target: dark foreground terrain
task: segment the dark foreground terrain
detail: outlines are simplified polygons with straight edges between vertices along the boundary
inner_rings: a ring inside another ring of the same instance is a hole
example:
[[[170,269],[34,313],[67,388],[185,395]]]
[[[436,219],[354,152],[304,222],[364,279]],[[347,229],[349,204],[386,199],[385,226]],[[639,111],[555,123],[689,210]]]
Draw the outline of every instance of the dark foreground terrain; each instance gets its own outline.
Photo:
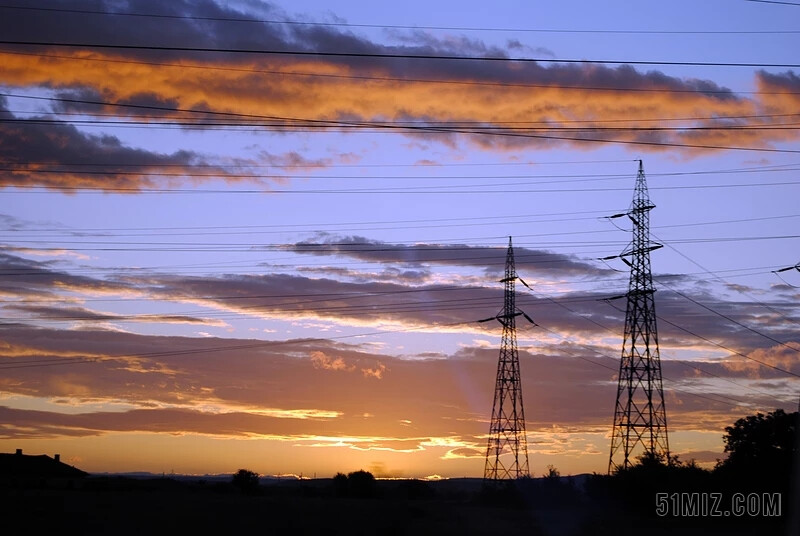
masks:
[[[121,477],[91,477],[69,490],[49,486],[0,488],[0,508],[7,526],[21,526],[19,534],[184,534],[188,533],[255,534],[386,534],[522,534],[526,535],[633,534],[731,535],[746,534],[786,534],[791,501],[784,497],[780,516],[715,517],[696,515],[689,517],[657,516],[653,497],[649,492],[630,494],[606,477],[585,475],[581,477],[533,479],[492,489],[484,488],[480,480],[459,479],[436,482],[407,481],[384,481],[350,482],[331,479],[268,482],[245,489],[224,481],[165,478],[136,479]]]

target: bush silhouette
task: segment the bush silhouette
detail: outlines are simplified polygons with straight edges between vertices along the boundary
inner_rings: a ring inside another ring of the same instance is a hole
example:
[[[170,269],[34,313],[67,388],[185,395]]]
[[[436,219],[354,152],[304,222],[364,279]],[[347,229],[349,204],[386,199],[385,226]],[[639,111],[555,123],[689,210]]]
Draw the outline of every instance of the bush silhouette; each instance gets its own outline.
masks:
[[[333,480],[334,491],[336,495],[343,496],[349,496],[363,498],[372,497],[376,496],[377,490],[376,482],[374,477],[369,471],[359,470],[345,475],[341,472],[336,474]]]

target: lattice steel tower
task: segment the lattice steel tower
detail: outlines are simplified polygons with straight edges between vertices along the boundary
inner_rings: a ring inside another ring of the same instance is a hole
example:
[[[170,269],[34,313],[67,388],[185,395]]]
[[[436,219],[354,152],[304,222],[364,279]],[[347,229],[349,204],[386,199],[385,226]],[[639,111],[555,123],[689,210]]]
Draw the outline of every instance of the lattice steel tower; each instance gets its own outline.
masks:
[[[669,453],[666,413],[663,392],[654,300],[654,291],[650,261],[650,252],[663,246],[650,241],[649,228],[649,211],[656,207],[650,202],[642,163],[640,159],[633,201],[629,211],[612,217],[626,216],[633,222],[633,238],[630,248],[618,256],[630,267],[629,289],[626,295],[627,303],[623,345],[620,366],[608,471],[630,467],[637,456],[644,453],[663,457],[668,463]]]
[[[504,307],[496,316],[481,321],[481,323],[497,319],[503,327],[502,340],[497,369],[494,398],[485,465],[484,480],[497,480],[512,479],[529,476],[529,467],[518,350],[516,336],[515,317],[522,315],[533,324],[531,318],[515,306],[515,281],[518,277],[515,271],[513,247],[509,236],[504,278],[500,281],[505,284]],[[520,279],[523,284],[528,285]]]

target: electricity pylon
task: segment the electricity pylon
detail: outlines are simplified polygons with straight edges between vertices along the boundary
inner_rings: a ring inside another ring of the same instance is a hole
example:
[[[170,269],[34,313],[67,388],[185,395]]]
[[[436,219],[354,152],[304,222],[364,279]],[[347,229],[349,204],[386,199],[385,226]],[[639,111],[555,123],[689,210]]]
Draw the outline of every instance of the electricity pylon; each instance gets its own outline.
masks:
[[[513,249],[510,236],[504,277],[500,282],[505,283],[504,308],[495,316],[479,322],[498,320],[503,327],[502,340],[497,369],[494,398],[485,465],[484,479],[493,481],[519,478],[529,476],[529,467],[518,350],[516,336],[515,317],[522,315],[530,322],[535,324],[529,316],[515,306],[515,280],[519,279],[526,287],[530,288],[515,272]]]
[[[650,242],[649,225],[649,213],[654,207],[649,198],[642,162],[640,159],[633,201],[628,213],[616,214],[612,218],[627,216],[633,224],[633,239],[629,249],[617,256],[630,267],[629,289],[626,295],[627,303],[623,345],[619,371],[617,393],[608,470],[609,474],[621,468],[629,468],[636,456],[643,454],[662,458],[669,463],[669,453],[666,412],[664,401],[654,299],[654,290],[649,254],[663,245]]]

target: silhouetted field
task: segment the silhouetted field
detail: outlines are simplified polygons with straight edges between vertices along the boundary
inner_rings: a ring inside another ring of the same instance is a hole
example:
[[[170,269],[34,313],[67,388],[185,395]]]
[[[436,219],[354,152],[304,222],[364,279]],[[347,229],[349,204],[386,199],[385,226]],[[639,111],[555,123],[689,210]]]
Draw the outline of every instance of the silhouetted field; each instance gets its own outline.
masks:
[[[665,518],[656,516],[652,497],[643,496],[637,501],[626,500],[625,483],[608,477],[584,475],[580,477],[533,479],[486,490],[479,479],[458,479],[436,482],[408,481],[375,481],[360,488],[337,487],[335,479],[272,482],[244,492],[229,481],[194,481],[169,478],[137,479],[118,477],[90,477],[78,489],[10,488],[0,490],[3,511],[24,524],[20,534],[130,534],[225,533],[358,535],[363,534],[522,534],[526,535],[641,534],[644,527],[650,535],[672,534],[693,535],[784,534],[785,514],[777,518]]]

